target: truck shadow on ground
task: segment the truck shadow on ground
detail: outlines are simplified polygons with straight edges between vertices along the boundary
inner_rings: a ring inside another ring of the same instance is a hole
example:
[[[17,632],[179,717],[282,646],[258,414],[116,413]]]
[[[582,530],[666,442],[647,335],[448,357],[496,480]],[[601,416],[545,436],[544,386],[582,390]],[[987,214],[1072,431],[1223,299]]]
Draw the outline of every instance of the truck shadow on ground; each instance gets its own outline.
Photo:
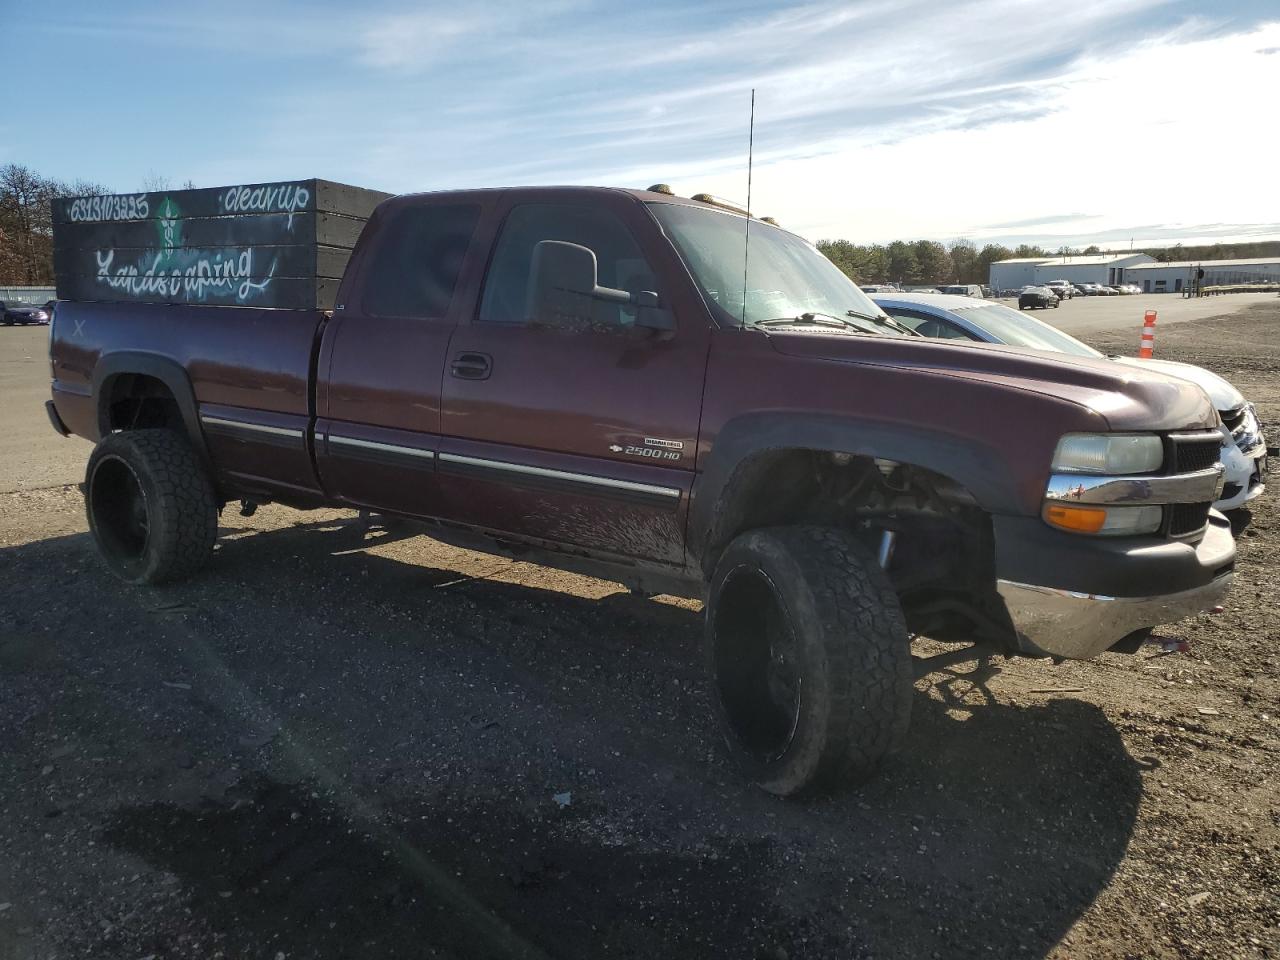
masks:
[[[178,729],[195,762],[183,774],[197,789],[178,798],[126,765],[98,764],[88,789],[129,801],[98,812],[97,828],[106,845],[178,877],[183,894],[154,934],[102,945],[102,955],[162,949],[175,931],[199,927],[230,953],[283,950],[289,956],[1037,957],[1045,955],[1107,886],[1126,851],[1143,789],[1138,767],[1100,708],[1071,698],[1032,706],[963,695],[966,681],[946,676],[919,683],[907,749],[872,783],[802,802],[780,802],[744,785],[722,756],[707,715],[698,611],[617,593],[596,599],[363,553],[360,547],[395,535],[319,522],[225,540],[213,570],[201,580],[161,591],[122,590],[92,560],[62,584],[67,618],[110,615],[113,627],[89,641],[66,629],[54,653],[2,661],[25,683],[55,682],[66,669],[101,676],[101,687],[69,693],[45,719],[63,741],[86,736],[85,724],[121,731],[120,749],[162,765]],[[64,568],[93,548],[79,535],[0,551],[19,580]],[[274,716],[280,733],[266,748],[246,747],[241,727],[248,700],[256,717]],[[11,605],[5,643],[35,616],[14,587],[0,594]],[[188,676],[194,703],[177,702],[160,678]]]

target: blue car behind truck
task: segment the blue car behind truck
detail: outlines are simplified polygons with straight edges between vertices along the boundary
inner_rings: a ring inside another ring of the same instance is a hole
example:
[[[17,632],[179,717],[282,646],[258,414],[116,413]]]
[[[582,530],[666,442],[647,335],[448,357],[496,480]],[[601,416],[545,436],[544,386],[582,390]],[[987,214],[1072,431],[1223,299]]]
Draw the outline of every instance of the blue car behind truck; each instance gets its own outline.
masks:
[[[1061,353],[1092,359],[1103,359],[1105,355],[1049,324],[1003,305],[967,297],[896,293],[871,295],[874,302],[896,320],[928,338],[967,340]],[[1112,356],[1111,360],[1168,374],[1197,383],[1209,396],[1220,415],[1222,436],[1220,458],[1226,472],[1222,495],[1213,506],[1223,512],[1241,508],[1264,493],[1269,451],[1254,407],[1229,382],[1201,367],[1154,358],[1141,359]]]

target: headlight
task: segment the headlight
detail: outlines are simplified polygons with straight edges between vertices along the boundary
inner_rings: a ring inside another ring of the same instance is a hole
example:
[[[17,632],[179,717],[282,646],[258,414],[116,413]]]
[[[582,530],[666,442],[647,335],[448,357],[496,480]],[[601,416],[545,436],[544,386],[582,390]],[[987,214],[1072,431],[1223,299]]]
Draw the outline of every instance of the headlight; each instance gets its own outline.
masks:
[[[1069,434],[1062,437],[1056,449],[1051,468],[1053,472],[1110,475],[1127,475],[1149,473],[1159,470],[1165,457],[1161,437],[1151,434]]]
[[[1101,506],[1068,504],[1050,501],[1044,505],[1042,516],[1047,523],[1054,527],[1071,532],[1108,536],[1129,536],[1152,533],[1159,530],[1163,521],[1163,508],[1158,505],[1124,506]]]

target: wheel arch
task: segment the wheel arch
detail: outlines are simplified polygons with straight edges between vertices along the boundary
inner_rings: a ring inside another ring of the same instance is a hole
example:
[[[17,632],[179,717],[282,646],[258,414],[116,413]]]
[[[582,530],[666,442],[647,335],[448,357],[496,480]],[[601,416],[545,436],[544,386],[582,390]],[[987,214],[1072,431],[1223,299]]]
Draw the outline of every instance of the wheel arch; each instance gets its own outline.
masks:
[[[718,434],[694,488],[689,521],[689,548],[694,561],[708,577],[723,549],[738,532],[758,524],[749,522],[766,491],[784,488],[814,454],[845,454],[855,457],[889,460],[930,471],[954,484],[987,513],[1013,513],[1018,500],[1013,475],[998,452],[991,447],[922,428],[880,424],[827,415],[760,414],[735,418]]]
[[[123,382],[123,378],[136,377],[156,382],[162,386],[176,405],[184,432],[199,458],[207,464],[208,454],[200,424],[195,392],[187,372],[178,361],[168,357],[140,351],[119,351],[102,356],[94,367],[92,389],[100,438],[112,433],[112,405]]]

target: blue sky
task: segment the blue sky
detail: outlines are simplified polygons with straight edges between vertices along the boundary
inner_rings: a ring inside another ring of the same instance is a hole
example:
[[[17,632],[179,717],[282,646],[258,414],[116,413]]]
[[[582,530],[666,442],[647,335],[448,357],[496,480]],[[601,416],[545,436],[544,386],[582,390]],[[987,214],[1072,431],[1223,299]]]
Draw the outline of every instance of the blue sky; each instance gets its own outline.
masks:
[[[743,199],[749,90],[757,88],[754,206],[807,236],[879,241],[902,237],[1067,243],[1280,238],[1280,196],[1274,174],[1280,139],[1273,103],[1280,92],[1280,4],[1273,0],[1075,0],[849,0],[807,3],[614,3],[562,0],[541,3],[253,2],[113,3],[0,0],[6,67],[0,94],[0,162],[17,161],[59,178],[95,180],[120,191],[137,189],[148,174],[212,185],[318,176],[397,192],[522,183],[596,183],[637,186],[666,180],[682,194],[704,190]]]

